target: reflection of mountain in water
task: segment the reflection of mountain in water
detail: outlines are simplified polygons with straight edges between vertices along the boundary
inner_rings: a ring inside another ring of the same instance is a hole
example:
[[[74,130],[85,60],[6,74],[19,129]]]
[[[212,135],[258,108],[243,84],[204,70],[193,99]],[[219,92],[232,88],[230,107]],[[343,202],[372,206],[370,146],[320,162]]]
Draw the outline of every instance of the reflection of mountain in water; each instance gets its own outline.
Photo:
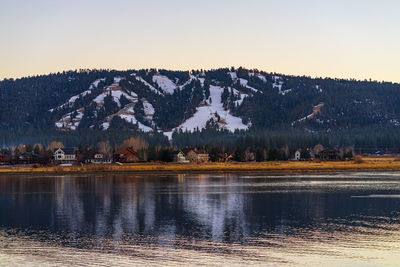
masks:
[[[146,237],[154,237],[156,242],[174,242],[175,238],[181,237],[233,242],[245,241],[252,237],[273,234],[289,234],[302,229],[319,229],[323,228],[327,231],[345,231],[347,226],[356,224],[360,217],[369,222],[371,227],[378,227],[377,220],[378,216],[388,216],[399,210],[400,200],[383,198],[379,199],[352,198],[351,195],[390,194],[398,194],[400,190],[398,181],[395,187],[392,178],[387,180],[381,179],[381,183],[364,183],[339,179],[326,187],[316,178],[251,178],[241,179],[239,175],[166,175],[161,177],[149,175],[89,175],[83,177],[71,176],[31,178],[23,177],[0,177],[0,227],[29,227],[67,233],[74,233],[85,236],[110,237],[116,240],[122,239],[126,233]]]

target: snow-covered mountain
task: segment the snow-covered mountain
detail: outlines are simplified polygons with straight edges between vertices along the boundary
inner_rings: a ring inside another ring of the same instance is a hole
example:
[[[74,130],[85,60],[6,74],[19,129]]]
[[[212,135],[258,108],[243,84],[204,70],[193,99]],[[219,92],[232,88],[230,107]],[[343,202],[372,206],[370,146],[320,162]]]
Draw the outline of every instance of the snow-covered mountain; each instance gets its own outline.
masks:
[[[89,107],[95,106],[94,117],[105,107],[105,100],[107,97],[116,104],[118,110],[102,118],[102,122],[98,126],[104,130],[108,130],[113,118],[118,117],[137,127],[137,131],[150,132],[155,131],[162,132],[170,138],[172,135],[173,131],[186,131],[191,132],[204,129],[211,123],[221,129],[225,129],[233,132],[236,130],[248,130],[251,125],[251,122],[244,123],[240,116],[235,116],[227,106],[224,107],[222,96],[225,88],[232,92],[237,99],[234,103],[236,107],[240,106],[245,98],[249,95],[232,87],[223,87],[217,82],[210,84],[205,88],[205,78],[201,74],[193,75],[189,75],[187,80],[181,81],[177,78],[173,80],[159,73],[153,74],[150,81],[148,81],[138,74],[132,72],[131,75],[114,77],[113,83],[104,86],[105,78],[96,79],[85,91],[69,98],[65,103],[49,109],[51,113],[57,112],[62,114],[55,124],[58,129],[66,131],[73,131],[77,130]],[[171,129],[164,129],[158,126],[156,121],[153,118],[156,111],[152,103],[147,99],[143,97],[139,99],[138,95],[133,88],[126,88],[121,81],[134,86],[133,80],[140,83],[146,88],[149,95],[165,97],[174,95],[174,93],[186,90],[190,92],[194,90],[196,81],[199,83],[201,91],[208,92],[207,97],[205,93],[198,106],[195,107],[195,111],[187,118],[182,120],[180,124]],[[233,78],[235,73],[229,73],[232,77],[232,84],[238,82],[252,93],[259,91],[247,85],[248,81],[244,79]],[[139,102],[143,108],[142,120],[138,119],[136,115],[135,107]],[[79,104],[75,101],[84,97],[90,97],[91,101],[84,104]],[[93,124],[88,127],[93,128],[97,126]],[[121,103],[121,98],[128,102]]]
[[[113,131],[136,131],[148,133],[162,133],[170,138],[174,132],[191,132],[209,128],[233,132],[252,130],[260,131],[278,129],[299,129],[308,132],[340,130],[364,127],[375,128],[400,128],[400,85],[395,83],[291,76],[254,70],[227,68],[212,70],[173,71],[152,69],[144,70],[114,71],[104,70],[80,70],[27,78],[0,81],[0,128],[23,130],[29,128],[50,129],[68,132],[84,130]]]

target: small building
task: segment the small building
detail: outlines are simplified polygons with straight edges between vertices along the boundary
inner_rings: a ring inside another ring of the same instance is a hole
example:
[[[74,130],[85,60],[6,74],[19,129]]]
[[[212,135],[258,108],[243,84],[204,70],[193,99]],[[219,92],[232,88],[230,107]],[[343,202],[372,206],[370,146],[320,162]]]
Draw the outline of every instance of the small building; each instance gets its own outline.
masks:
[[[124,163],[135,163],[144,161],[140,158],[140,157],[137,152],[130,148],[126,148],[118,152],[116,156],[116,160],[119,162]]]
[[[208,162],[210,158],[208,153],[204,151],[199,151],[191,150],[187,153],[186,157],[188,161],[196,163],[201,163]]]
[[[316,155],[316,158],[320,159],[322,161],[334,161],[341,160],[340,152],[338,149],[334,148],[328,148],[330,149],[325,149],[320,152],[320,153]]]
[[[77,149],[75,148],[57,148],[56,150],[55,148],[53,154],[55,162],[62,164],[71,164],[76,162],[77,160]]]
[[[17,163],[20,164],[30,164],[39,163],[40,156],[34,153],[30,152],[26,152],[19,155],[18,156]]]
[[[183,163],[188,163],[189,161],[188,159],[187,161],[185,154],[181,151],[177,151],[173,153],[174,158],[174,162]]]
[[[299,161],[301,158],[301,151],[299,150],[297,150],[294,155],[294,159],[295,161]]]
[[[0,153],[0,165],[8,165],[12,163],[12,155],[10,151],[5,151]]]
[[[93,164],[107,164],[111,163],[111,160],[106,160],[103,154],[99,153],[94,154],[92,157],[91,157],[86,160],[86,163]]]

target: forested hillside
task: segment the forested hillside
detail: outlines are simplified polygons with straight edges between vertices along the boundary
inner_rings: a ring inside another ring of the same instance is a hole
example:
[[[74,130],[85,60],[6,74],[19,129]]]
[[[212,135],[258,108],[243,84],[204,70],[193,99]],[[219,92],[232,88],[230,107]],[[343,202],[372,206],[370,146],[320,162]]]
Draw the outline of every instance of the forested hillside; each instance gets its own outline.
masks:
[[[19,79],[7,79],[0,82],[0,130],[3,146],[20,141],[48,141],[53,138],[61,138],[89,143],[103,139],[120,140],[130,135],[143,135],[163,143],[174,137],[175,143],[192,143],[195,139],[200,143],[208,143],[208,140],[218,140],[217,136],[243,137],[248,135],[254,137],[268,134],[292,136],[291,135],[335,136],[334,140],[344,139],[350,144],[355,143],[355,138],[369,136],[374,138],[378,135],[394,138],[400,126],[400,84],[386,82],[366,81],[290,76],[253,70],[227,68],[215,70],[170,71],[166,70],[131,70],[127,71],[87,70],[73,71]]]

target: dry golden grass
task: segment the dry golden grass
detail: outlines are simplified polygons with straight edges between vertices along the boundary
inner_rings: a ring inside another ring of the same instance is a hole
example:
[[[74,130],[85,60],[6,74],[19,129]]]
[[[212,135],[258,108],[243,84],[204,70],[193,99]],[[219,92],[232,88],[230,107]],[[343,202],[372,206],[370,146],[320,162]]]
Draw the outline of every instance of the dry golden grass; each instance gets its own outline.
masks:
[[[46,167],[10,167],[0,168],[0,173],[70,173],[113,172],[249,172],[254,171],[277,172],[296,172],[329,171],[400,171],[400,162],[393,159],[385,159],[380,158],[376,159],[364,158],[362,162],[357,164],[353,161],[323,162],[272,162],[250,163],[209,163],[201,164],[151,163],[125,164],[122,166],[114,164],[108,165],[96,165],[74,166],[66,167],[62,166]]]

